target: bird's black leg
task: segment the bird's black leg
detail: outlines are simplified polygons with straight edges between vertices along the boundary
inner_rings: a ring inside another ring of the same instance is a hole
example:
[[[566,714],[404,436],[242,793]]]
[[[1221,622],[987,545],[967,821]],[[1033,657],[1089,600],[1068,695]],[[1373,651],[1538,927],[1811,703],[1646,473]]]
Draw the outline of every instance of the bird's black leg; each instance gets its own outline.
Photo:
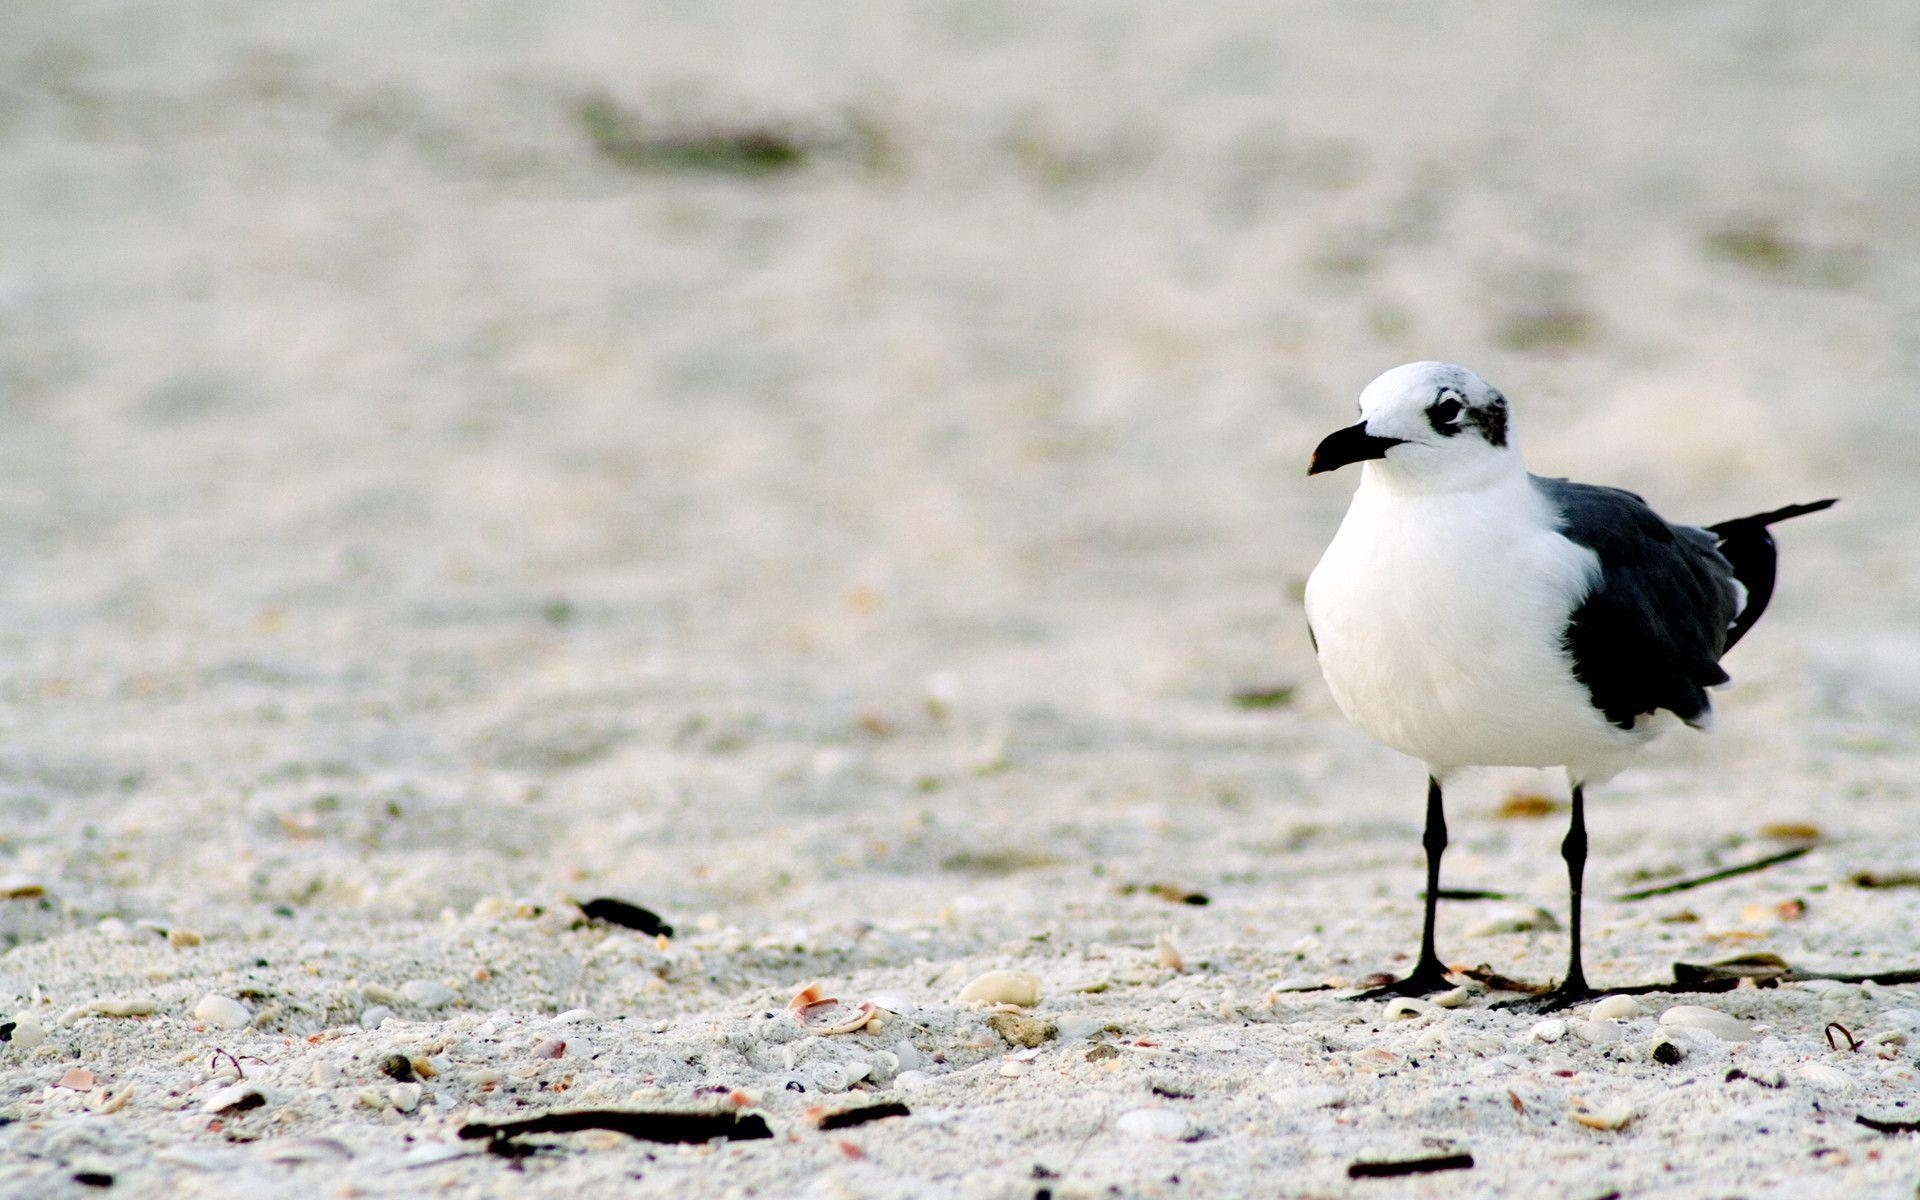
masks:
[[[1427,857],[1426,891],[1420,956],[1414,971],[1407,977],[1351,997],[1357,1000],[1379,999],[1396,996],[1422,996],[1449,989],[1453,985],[1447,978],[1447,970],[1435,952],[1435,932],[1441,858],[1448,842],[1441,787],[1437,779],[1430,777],[1428,783],[1426,824],[1423,842]]]
[[[1582,954],[1582,906],[1584,869],[1588,852],[1588,843],[1584,813],[1584,785],[1574,784],[1571,795],[1572,812],[1569,830],[1562,844],[1562,856],[1567,863],[1570,895],[1570,955],[1567,975],[1557,987],[1543,995],[1505,1003],[1497,1006],[1504,1009],[1534,1012],[1548,1012],[1567,1008],[1592,998],[1597,994],[1588,984],[1584,974]]]

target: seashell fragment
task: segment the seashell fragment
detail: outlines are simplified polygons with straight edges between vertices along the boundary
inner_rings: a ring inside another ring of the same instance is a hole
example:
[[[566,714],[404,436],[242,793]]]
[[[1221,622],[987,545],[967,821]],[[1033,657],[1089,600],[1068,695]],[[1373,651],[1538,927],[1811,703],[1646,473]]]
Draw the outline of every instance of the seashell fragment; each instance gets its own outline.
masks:
[[[1389,1021],[1399,1021],[1420,1018],[1435,1018],[1441,1013],[1437,1006],[1424,1000],[1408,997],[1400,997],[1392,1000],[1385,1006],[1384,1013],[1385,1019]]]
[[[1537,1023],[1529,1030],[1528,1037],[1541,1042],[1551,1044],[1559,1041],[1567,1033],[1567,1022],[1557,1018],[1550,1018]]]
[[[1678,1005],[1665,1010],[1659,1017],[1661,1027],[1698,1030],[1725,1040],[1737,1041],[1754,1040],[1760,1036],[1759,1031],[1750,1023],[1719,1010],[1695,1005]]]
[[[1641,1007],[1633,997],[1625,995],[1609,995],[1594,1003],[1590,1011],[1590,1017],[1596,1021],[1616,1021],[1630,1019],[1641,1014]]]
[[[245,1111],[265,1105],[267,1099],[255,1086],[245,1083],[236,1083],[208,1094],[202,1104],[202,1112],[210,1114],[227,1114]]]
[[[1576,1123],[1588,1128],[1605,1131],[1619,1130],[1632,1121],[1637,1114],[1633,1106],[1623,1100],[1600,1108],[1590,1107],[1583,1101],[1576,1098],[1569,1103],[1569,1116]]]
[[[986,1005],[1008,1004],[1020,1007],[1032,1007],[1040,1002],[1040,980],[1030,973],[1016,970],[995,970],[984,973],[967,984],[956,997],[960,1003]]]

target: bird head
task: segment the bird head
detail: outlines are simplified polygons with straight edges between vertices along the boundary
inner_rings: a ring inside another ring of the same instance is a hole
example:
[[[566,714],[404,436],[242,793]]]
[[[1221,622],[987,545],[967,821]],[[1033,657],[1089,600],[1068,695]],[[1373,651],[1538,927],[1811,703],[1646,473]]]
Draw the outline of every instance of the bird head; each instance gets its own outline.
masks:
[[[1363,390],[1359,403],[1361,420],[1326,437],[1314,451],[1308,474],[1314,475],[1358,462],[1376,462],[1386,478],[1398,483],[1437,487],[1470,486],[1494,474],[1519,469],[1518,454],[1510,443],[1510,417],[1506,398],[1479,376],[1458,365],[1428,361],[1401,365],[1382,374]]]

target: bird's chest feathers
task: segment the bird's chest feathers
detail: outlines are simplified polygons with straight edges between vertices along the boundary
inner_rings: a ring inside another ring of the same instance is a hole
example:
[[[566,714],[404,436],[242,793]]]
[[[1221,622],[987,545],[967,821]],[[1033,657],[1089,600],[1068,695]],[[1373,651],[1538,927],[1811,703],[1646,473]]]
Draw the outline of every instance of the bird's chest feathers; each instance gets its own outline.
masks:
[[[1556,534],[1545,515],[1530,508],[1532,495],[1369,496],[1364,488],[1308,584],[1307,605],[1327,680],[1347,715],[1381,740],[1432,762],[1457,749],[1484,759],[1498,748],[1464,746],[1480,730],[1499,727],[1512,739],[1549,712],[1559,718],[1568,706],[1585,709],[1584,696],[1570,680],[1562,639],[1569,614],[1588,588],[1594,566],[1591,554]]]

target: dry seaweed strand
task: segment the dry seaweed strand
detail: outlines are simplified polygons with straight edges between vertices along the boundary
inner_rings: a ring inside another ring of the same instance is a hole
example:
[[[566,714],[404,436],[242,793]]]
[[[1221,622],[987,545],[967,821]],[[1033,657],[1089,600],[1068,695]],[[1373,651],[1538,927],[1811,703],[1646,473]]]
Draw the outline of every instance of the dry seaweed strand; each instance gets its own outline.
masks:
[[[700,1143],[716,1139],[733,1140],[762,1140],[774,1136],[764,1118],[755,1113],[715,1112],[636,1111],[607,1109],[554,1112],[515,1121],[496,1123],[470,1123],[458,1129],[458,1137],[465,1140],[487,1139],[498,1141],[529,1135],[604,1130],[620,1133],[638,1140],[666,1143]]]

